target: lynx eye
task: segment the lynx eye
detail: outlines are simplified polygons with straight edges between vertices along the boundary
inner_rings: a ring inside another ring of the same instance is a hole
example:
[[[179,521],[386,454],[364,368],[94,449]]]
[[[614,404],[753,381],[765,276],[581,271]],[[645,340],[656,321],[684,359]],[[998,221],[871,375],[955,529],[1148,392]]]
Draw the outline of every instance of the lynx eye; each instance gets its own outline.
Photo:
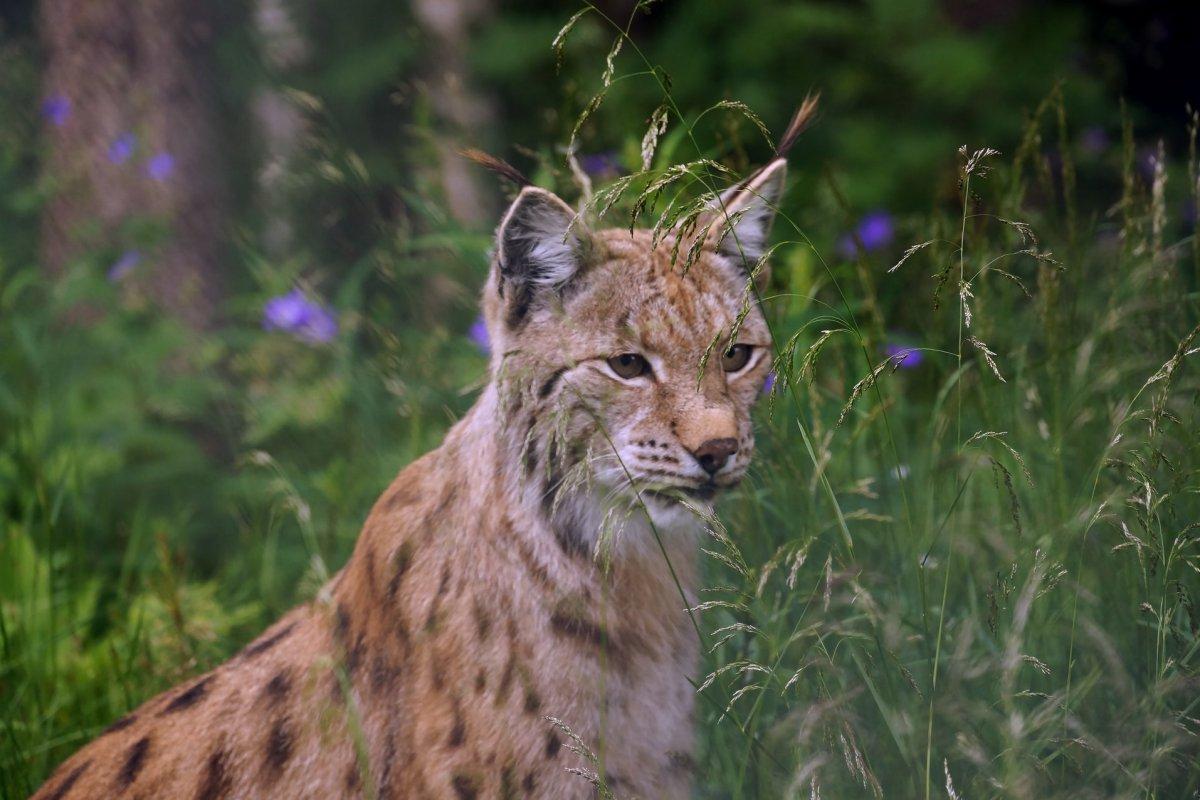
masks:
[[[607,364],[613,372],[623,379],[631,379],[650,373],[650,365],[644,357],[635,353],[624,353],[607,359]]]
[[[736,344],[729,348],[722,356],[722,366],[725,371],[730,373],[738,371],[745,367],[749,360],[753,349],[750,345],[742,344]]]

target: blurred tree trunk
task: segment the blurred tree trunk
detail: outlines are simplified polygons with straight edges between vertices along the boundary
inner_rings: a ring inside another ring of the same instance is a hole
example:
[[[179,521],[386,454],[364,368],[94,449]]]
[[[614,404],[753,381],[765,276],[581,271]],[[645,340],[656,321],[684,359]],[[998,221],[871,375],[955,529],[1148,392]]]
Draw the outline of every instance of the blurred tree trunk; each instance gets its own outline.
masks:
[[[264,63],[269,76],[258,89],[252,101],[253,112],[262,151],[262,163],[257,176],[258,204],[265,218],[261,240],[266,255],[278,259],[287,258],[295,244],[294,226],[287,194],[286,180],[306,129],[306,120],[300,110],[279,87],[286,75],[301,66],[308,58],[309,46],[292,16],[292,5],[284,0],[254,0],[254,17]]]
[[[194,329],[214,324],[221,290],[221,262],[226,206],[211,86],[212,70],[207,61],[214,35],[213,3],[184,0],[40,0],[39,18],[46,59],[44,95],[66,100],[71,111],[60,124],[47,127],[50,148],[46,168],[54,190],[42,220],[42,256],[46,269],[59,274],[72,258],[83,253],[141,251],[137,267],[126,278],[134,288]],[[146,225],[138,222],[159,221],[167,228],[145,249]]]
[[[495,113],[492,103],[471,85],[468,62],[469,35],[472,27],[492,12],[491,0],[414,0],[413,7],[415,18],[430,42],[426,72],[427,93],[441,127],[435,146],[438,154],[438,181],[443,189],[450,213],[461,223],[473,226],[493,224],[491,195],[481,187],[479,170],[457,153],[464,146],[487,146],[480,139],[494,127]]]

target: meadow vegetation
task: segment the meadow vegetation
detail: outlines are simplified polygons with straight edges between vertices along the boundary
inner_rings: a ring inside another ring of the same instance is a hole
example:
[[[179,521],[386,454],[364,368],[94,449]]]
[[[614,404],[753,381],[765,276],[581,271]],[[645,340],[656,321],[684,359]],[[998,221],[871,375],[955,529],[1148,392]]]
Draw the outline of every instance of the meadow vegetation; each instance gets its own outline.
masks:
[[[771,280],[759,298],[776,342],[776,372],[758,407],[758,456],[748,479],[705,524],[705,593],[693,612],[705,654],[698,681],[698,797],[1188,798],[1200,792],[1200,253],[1195,233],[1198,181],[1196,114],[1182,122],[1187,149],[1169,158],[1164,144],[1140,141],[1131,115],[1114,105],[1102,151],[1080,138],[1069,89],[1048,82],[1022,118],[956,150],[936,114],[923,122],[940,146],[920,170],[890,161],[887,143],[873,146],[879,174],[801,168],[774,224]],[[401,466],[435,445],[484,380],[486,342],[469,333],[490,234],[449,223],[429,186],[407,185],[405,220],[367,219],[373,237],[349,259],[316,248],[285,261],[267,258],[246,234],[235,256],[240,274],[220,328],[197,335],[154,307],[136,288],[137,263],[112,276],[119,253],[95,253],[52,280],[35,263],[28,229],[46,190],[36,179],[37,126],[5,130],[0,152],[0,429],[0,796],[25,797],[60,760],[143,699],[230,656],[283,610],[308,598],[345,561],[371,503]],[[588,5],[561,30],[538,28],[547,59],[562,49],[563,78],[583,87],[558,149],[529,154],[535,177],[610,226],[686,224],[706,198],[768,155],[791,107],[762,110],[757,104],[677,92],[672,77],[629,31]],[[328,124],[298,180],[322,202],[368,192],[380,177]],[[794,147],[829,147],[837,100]],[[11,71],[3,101],[36,103]],[[305,97],[317,120],[333,114],[315,92]],[[903,211],[876,208],[903,190]]]

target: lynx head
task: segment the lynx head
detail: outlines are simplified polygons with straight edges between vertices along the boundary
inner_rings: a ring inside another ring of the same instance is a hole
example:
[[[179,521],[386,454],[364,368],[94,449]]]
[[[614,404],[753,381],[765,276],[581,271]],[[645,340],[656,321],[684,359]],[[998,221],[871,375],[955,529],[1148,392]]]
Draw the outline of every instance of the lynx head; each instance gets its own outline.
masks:
[[[745,475],[753,449],[750,412],[770,368],[770,338],[748,276],[762,255],[776,204],[781,194],[787,165],[781,158],[721,196],[690,236],[705,236],[697,258],[685,269],[686,240],[674,258],[675,240],[670,234],[655,245],[650,230],[586,230],[572,209],[549,191],[526,186],[507,211],[497,231],[496,251],[483,303],[493,347],[493,376],[501,402],[510,452],[522,465],[530,487],[552,518],[571,513],[562,493],[598,495],[607,505],[636,503],[639,494],[657,525],[692,517],[679,500],[707,506],[721,489],[735,484]],[[764,269],[755,276],[760,285],[766,278]]]

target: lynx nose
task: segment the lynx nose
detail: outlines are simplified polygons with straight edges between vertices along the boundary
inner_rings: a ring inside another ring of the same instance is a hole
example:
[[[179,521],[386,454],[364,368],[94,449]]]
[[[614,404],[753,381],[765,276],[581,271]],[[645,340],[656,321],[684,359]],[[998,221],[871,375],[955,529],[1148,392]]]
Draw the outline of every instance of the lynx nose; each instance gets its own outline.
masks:
[[[719,438],[705,441],[697,449],[693,451],[693,455],[704,470],[711,476],[720,470],[726,463],[729,457],[737,452],[738,446],[737,440],[733,438]]]

